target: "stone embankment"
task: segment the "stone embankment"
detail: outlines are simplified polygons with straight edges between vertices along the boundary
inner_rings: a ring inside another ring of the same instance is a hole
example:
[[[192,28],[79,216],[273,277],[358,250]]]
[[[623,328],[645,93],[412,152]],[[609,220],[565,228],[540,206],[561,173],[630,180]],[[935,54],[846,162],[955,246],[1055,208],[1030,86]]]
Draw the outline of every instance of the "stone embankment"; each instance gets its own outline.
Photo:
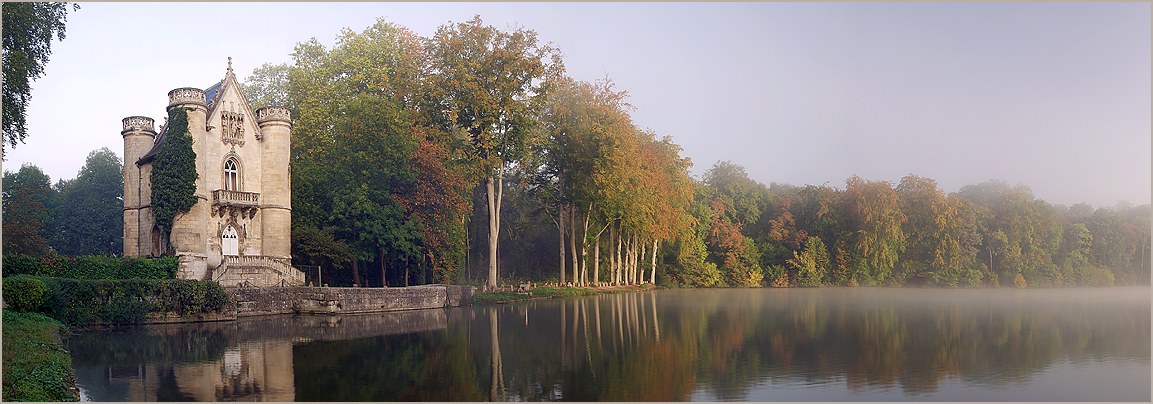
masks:
[[[425,285],[416,287],[388,288],[299,287],[239,288],[226,288],[236,305],[236,317],[250,316],[284,314],[347,314],[413,310],[459,306],[471,298],[474,288],[470,286],[446,285]]]

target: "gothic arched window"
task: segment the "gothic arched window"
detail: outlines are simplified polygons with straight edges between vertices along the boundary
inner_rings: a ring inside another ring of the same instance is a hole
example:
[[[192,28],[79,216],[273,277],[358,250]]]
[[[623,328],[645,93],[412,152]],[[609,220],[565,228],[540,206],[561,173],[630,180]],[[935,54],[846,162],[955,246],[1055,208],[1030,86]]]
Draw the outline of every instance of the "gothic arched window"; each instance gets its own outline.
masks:
[[[230,158],[224,162],[224,189],[231,191],[239,191],[239,174],[238,165],[235,159]]]

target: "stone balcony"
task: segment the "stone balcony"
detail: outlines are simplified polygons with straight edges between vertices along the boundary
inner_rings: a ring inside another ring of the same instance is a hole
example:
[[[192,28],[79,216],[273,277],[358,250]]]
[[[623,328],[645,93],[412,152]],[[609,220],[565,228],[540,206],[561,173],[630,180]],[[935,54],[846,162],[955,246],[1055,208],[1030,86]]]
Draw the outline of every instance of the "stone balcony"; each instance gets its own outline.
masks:
[[[250,218],[254,217],[259,208],[259,193],[236,191],[219,189],[213,191],[212,212],[214,216],[220,216],[242,214]]]

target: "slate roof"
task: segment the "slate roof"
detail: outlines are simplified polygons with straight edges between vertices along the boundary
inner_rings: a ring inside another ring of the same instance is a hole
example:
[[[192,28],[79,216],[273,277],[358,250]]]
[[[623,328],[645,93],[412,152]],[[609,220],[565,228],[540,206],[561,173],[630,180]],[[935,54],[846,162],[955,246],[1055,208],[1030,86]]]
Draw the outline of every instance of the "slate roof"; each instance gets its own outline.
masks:
[[[136,162],[137,165],[141,165],[143,164],[150,163],[158,152],[161,146],[166,139],[168,131],[167,125],[165,125],[154,144],[152,148]]]
[[[212,86],[208,87],[205,91],[206,97],[206,105],[211,106],[215,97],[219,91],[220,88],[223,82],[223,79]]]

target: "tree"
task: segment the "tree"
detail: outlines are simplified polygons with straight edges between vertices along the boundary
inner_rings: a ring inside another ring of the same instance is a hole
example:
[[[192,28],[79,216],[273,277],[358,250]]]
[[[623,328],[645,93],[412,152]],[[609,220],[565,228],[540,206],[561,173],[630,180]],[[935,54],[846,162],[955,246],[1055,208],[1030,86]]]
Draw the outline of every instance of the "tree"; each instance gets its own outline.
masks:
[[[55,196],[48,176],[36,166],[25,163],[17,173],[5,172],[3,176],[3,253],[8,254],[25,254],[39,256],[53,253],[44,236],[45,224],[49,214],[49,208],[53,203]]]
[[[869,270],[868,276],[871,281],[877,283],[885,281],[892,275],[892,270],[906,247],[906,237],[901,227],[907,217],[900,211],[898,195],[888,182],[880,181],[866,181],[854,176],[846,180],[844,196],[856,230],[852,247],[864,258]]]
[[[57,182],[58,202],[52,212],[48,238],[50,243],[57,252],[67,255],[94,255],[101,254],[114,255],[122,251],[123,223],[122,199],[123,189],[123,165],[119,157],[106,147],[91,152],[74,180]]]
[[[706,240],[710,254],[719,267],[726,274],[729,286],[748,287],[760,286],[763,276],[757,249],[753,239],[744,234],[745,224],[754,223],[759,219],[762,201],[767,198],[767,188],[749,178],[743,167],[726,161],[718,163],[705,173],[703,182],[710,192],[709,202],[713,214],[709,236]]]
[[[711,219],[714,215],[711,208],[707,204],[694,202],[687,208],[691,215],[689,222],[690,226],[680,229],[681,233],[677,235],[674,245],[674,255],[667,272],[672,284],[684,287],[714,287],[722,285],[722,275],[715,263],[708,260],[708,253],[705,241],[711,226]],[[699,184],[694,183],[688,187],[694,191],[694,201],[703,201],[707,196],[707,190]]]
[[[551,46],[539,44],[535,31],[523,29],[505,32],[484,24],[480,17],[476,16],[468,22],[442,25],[428,44],[434,85],[430,88],[435,103],[430,112],[443,114],[439,119],[448,130],[454,127],[467,131],[473,150],[473,157],[483,168],[489,218],[489,271],[486,285],[496,287],[498,275],[497,244],[500,227],[500,210],[503,194],[503,181],[506,169],[521,159],[525,153],[533,125],[534,103],[547,90],[541,85],[549,74],[556,75],[561,67],[558,54]]]
[[[758,221],[761,215],[761,207],[766,203],[768,191],[765,186],[749,178],[744,167],[728,161],[717,162],[703,177],[703,182],[716,190],[716,194],[729,208],[726,212],[733,221],[743,224],[752,224]]]
[[[197,201],[195,194],[197,175],[195,164],[196,155],[192,147],[193,140],[188,129],[188,112],[181,108],[171,108],[169,112],[165,138],[152,163],[151,182],[151,200],[156,224],[160,229],[163,238],[169,246],[171,242],[170,234],[176,215],[188,212]]]
[[[821,239],[817,237],[809,237],[806,241],[804,250],[799,252],[794,250],[794,256],[786,262],[797,270],[797,285],[804,287],[812,287],[821,286],[826,273],[829,267],[829,255],[825,245]]]
[[[41,77],[51,54],[51,43],[54,36],[59,40],[65,40],[65,25],[68,9],[68,3],[60,2],[30,2],[26,3],[6,3],[2,5],[3,47],[2,63],[3,67],[3,104],[2,108],[3,146],[0,150],[8,146],[15,147],[18,142],[23,142],[27,135],[25,112],[31,96],[31,82]],[[79,9],[79,4],[72,3],[72,7],[74,11]]]
[[[998,277],[994,284],[1027,284],[1039,286],[1055,286],[1060,269],[1052,261],[1060,248],[1063,228],[1052,205],[1034,198],[1031,190],[1024,186],[1009,187],[1005,182],[990,181],[980,184],[962,187],[958,194],[966,200],[980,206],[983,215],[985,240],[981,257],[988,257],[992,270]]]
[[[907,248],[900,260],[900,276],[905,284],[926,278],[938,286],[957,287],[963,280],[967,286],[979,286],[982,276],[976,256],[980,242],[976,212],[971,204],[956,195],[946,195],[938,189],[934,180],[914,175],[910,175],[903,178],[896,190],[900,197],[901,211],[908,217],[902,228],[907,237]]]
[[[313,225],[305,224],[298,224],[294,222],[292,232],[292,253],[294,260],[298,259],[302,262],[308,262],[315,265],[330,268],[342,267],[352,262],[353,256],[351,249],[348,244],[336,239],[334,226],[318,228]]]
[[[422,108],[427,101],[423,87],[426,64],[423,39],[405,28],[380,19],[360,33],[346,29],[337,37],[336,46],[328,50],[315,39],[297,45],[291,65],[265,65],[246,81],[247,97],[255,102],[282,103],[294,111],[293,152],[293,206],[294,238],[307,242],[298,256],[302,261],[325,266],[351,264],[355,282],[363,284],[360,263],[376,262],[385,285],[388,268],[414,267],[444,282],[451,281],[464,257],[462,222],[469,209],[466,177],[472,168],[462,161],[463,147],[451,131],[430,127]],[[332,255],[319,250],[332,247]]]
[[[288,77],[290,67],[286,64],[275,65],[266,63],[254,70],[253,74],[246,78],[242,87],[247,101],[254,110],[265,106],[282,106],[291,107],[291,100],[289,96]]]

